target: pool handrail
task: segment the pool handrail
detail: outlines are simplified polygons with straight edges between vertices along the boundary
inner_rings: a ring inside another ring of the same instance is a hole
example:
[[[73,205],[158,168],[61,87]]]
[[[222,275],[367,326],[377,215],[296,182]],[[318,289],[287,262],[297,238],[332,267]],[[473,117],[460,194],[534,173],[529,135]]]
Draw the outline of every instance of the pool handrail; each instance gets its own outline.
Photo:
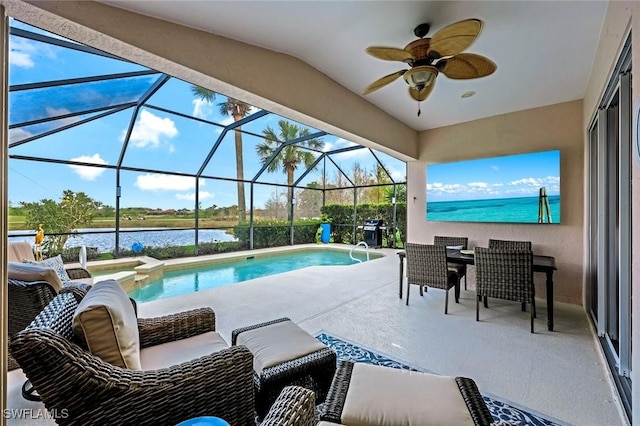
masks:
[[[371,260],[370,259],[369,254],[369,248],[368,244],[364,241],[358,242],[355,246],[350,249],[349,255],[352,260],[362,263],[362,260],[358,259],[353,257],[352,252],[359,246],[363,244],[366,250],[367,261]]]

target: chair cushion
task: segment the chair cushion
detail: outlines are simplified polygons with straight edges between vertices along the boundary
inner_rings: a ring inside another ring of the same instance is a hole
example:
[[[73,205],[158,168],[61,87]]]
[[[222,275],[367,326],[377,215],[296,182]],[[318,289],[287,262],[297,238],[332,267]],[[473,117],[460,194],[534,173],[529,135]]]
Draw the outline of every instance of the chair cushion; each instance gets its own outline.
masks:
[[[35,260],[34,254],[31,245],[27,242],[8,242],[8,252],[7,254],[9,262],[23,262],[29,260]]]
[[[141,370],[155,370],[180,364],[228,348],[228,345],[219,333],[215,332],[208,332],[185,339],[179,340],[141,349],[140,354]]]
[[[99,357],[104,361],[120,367],[141,370],[139,336],[135,311],[127,295],[116,280],[105,280],[97,283],[91,288],[76,309],[73,319],[73,330],[76,337],[85,342],[91,353]]]
[[[57,293],[62,289],[63,285],[59,277],[53,269],[51,268],[36,264],[17,262],[8,262],[8,278],[26,282],[41,281],[45,281],[49,283]]]
[[[41,265],[53,269],[60,278],[61,281],[69,281],[71,280],[65,268],[61,255],[57,255],[57,256],[45,259],[40,262],[33,260],[25,260],[26,263]]]
[[[246,345],[254,356],[254,370],[258,375],[265,369],[315,352],[326,348],[327,347],[294,323],[290,321],[284,321],[254,329],[242,332],[237,339],[237,345]]]
[[[444,426],[474,425],[473,420],[454,378],[361,363],[355,363],[341,416],[341,422],[346,425],[369,425],[386,426],[403,424],[408,425],[425,424],[425,419],[429,419],[429,424]]]

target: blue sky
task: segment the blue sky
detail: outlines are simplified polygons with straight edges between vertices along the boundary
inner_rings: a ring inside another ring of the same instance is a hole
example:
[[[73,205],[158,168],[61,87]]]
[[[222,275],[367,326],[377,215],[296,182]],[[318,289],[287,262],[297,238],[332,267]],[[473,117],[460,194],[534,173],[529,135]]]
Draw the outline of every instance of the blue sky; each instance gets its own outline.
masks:
[[[560,150],[542,152],[490,158],[432,165],[427,166],[427,201],[449,201],[537,196],[541,187],[546,187],[548,195],[559,195],[560,187]]]
[[[221,128],[143,106],[138,114],[123,164],[130,167],[187,173],[197,172],[215,141],[221,133]],[[83,191],[93,198],[109,205],[115,205],[116,174],[114,170],[83,166],[74,166],[9,159],[9,201],[15,205],[22,201],[35,201],[45,198],[59,199],[64,189]],[[141,66],[33,41],[20,37],[10,36],[10,85],[22,84],[144,70]],[[98,164],[116,165],[133,109],[127,110],[11,148],[9,154]],[[154,173],[123,171],[121,175],[122,207],[142,206],[152,208],[194,208],[196,178]],[[123,96],[121,88],[108,82],[89,88],[69,93],[68,89],[43,90],[34,95],[35,101],[29,103],[28,92],[14,92],[10,94],[9,114],[13,121],[22,121],[33,112],[51,117],[76,111],[72,105],[90,105],[94,102],[103,102],[106,97]],[[149,104],[225,125],[232,123],[232,118],[219,115],[217,104],[227,99],[219,94],[212,105],[192,95],[190,84],[173,78],[150,99]],[[211,205],[226,206],[237,203],[236,183],[222,180],[200,179],[200,200],[205,208]],[[203,174],[225,178],[236,178],[234,136],[229,132],[214,157]],[[244,134],[243,138],[245,179],[252,179],[262,166],[254,148],[264,139]],[[350,171],[356,162],[368,170],[373,170],[375,160],[368,148],[332,156],[343,170]],[[74,123],[85,117],[67,118],[33,126],[10,130],[10,143],[61,125]],[[405,163],[381,153],[376,153],[398,182],[404,182],[406,173]],[[268,125],[276,130],[280,116],[269,114],[242,128],[259,135]],[[351,142],[328,134],[322,138],[325,143],[325,151],[355,145]],[[134,94],[138,87],[148,87],[159,75],[132,78],[130,89]],[[262,207],[274,189],[258,185],[255,195],[256,206]],[[285,173],[262,174],[260,181],[267,183],[286,183]],[[36,32],[44,32],[12,20],[12,26]],[[319,179],[319,171],[310,173],[304,180],[303,184]],[[327,166],[329,179],[337,172],[334,165]],[[246,188],[248,206],[249,187],[247,183]]]

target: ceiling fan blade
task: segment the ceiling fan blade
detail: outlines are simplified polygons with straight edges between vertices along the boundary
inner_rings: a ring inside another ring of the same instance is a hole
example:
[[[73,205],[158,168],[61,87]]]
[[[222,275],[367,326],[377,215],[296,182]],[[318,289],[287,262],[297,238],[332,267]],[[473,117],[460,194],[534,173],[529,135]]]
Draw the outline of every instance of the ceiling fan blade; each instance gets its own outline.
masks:
[[[394,73],[385,76],[375,81],[364,89],[362,93],[364,96],[370,93],[391,83],[403,75],[407,70],[401,70]]]
[[[444,59],[438,62],[436,66],[440,72],[444,73],[448,77],[452,79],[471,79],[483,77],[491,74],[496,71],[497,65],[489,59],[480,55],[469,53],[463,53]]]
[[[475,40],[479,34],[482,28],[482,21],[478,19],[468,19],[448,25],[437,32],[431,38],[429,52],[431,58],[436,58],[455,55],[467,49]]]
[[[390,47],[379,47],[376,46],[372,47],[368,47],[365,51],[370,55],[378,59],[390,61],[410,62],[414,59],[410,52],[403,49]]]
[[[430,85],[426,87],[419,91],[415,88],[409,87],[409,93],[411,97],[415,100],[419,102],[424,101],[431,93],[435,85],[435,81],[433,81]]]

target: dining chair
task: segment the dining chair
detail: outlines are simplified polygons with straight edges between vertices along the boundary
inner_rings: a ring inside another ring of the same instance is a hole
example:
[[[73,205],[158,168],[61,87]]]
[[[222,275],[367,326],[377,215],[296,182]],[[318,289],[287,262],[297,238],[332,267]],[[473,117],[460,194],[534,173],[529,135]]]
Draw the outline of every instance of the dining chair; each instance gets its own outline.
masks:
[[[449,270],[447,266],[445,246],[432,245],[412,243],[406,243],[405,248],[407,265],[407,294],[406,305],[409,305],[409,293],[411,284],[419,285],[421,296],[423,286],[444,289],[445,291],[445,314],[448,314],[448,299],[449,289],[455,286],[455,301],[459,304],[460,284],[460,279],[455,271]]]
[[[468,237],[439,236],[434,236],[434,245],[442,245],[451,248],[455,248],[465,250],[468,248]],[[458,275],[459,279],[462,279],[464,276],[464,289],[467,290],[466,265],[455,263],[447,263],[449,270],[455,271]]]
[[[532,245],[531,241],[507,240],[489,239],[489,248],[492,249],[520,250],[525,250],[532,251]]]
[[[533,253],[529,250],[513,250],[476,247],[475,252],[476,280],[476,321],[479,321],[479,302],[481,297],[485,298],[490,297],[521,302],[523,308],[527,302],[531,304],[531,333],[534,333],[535,303],[535,291],[533,281]]]

